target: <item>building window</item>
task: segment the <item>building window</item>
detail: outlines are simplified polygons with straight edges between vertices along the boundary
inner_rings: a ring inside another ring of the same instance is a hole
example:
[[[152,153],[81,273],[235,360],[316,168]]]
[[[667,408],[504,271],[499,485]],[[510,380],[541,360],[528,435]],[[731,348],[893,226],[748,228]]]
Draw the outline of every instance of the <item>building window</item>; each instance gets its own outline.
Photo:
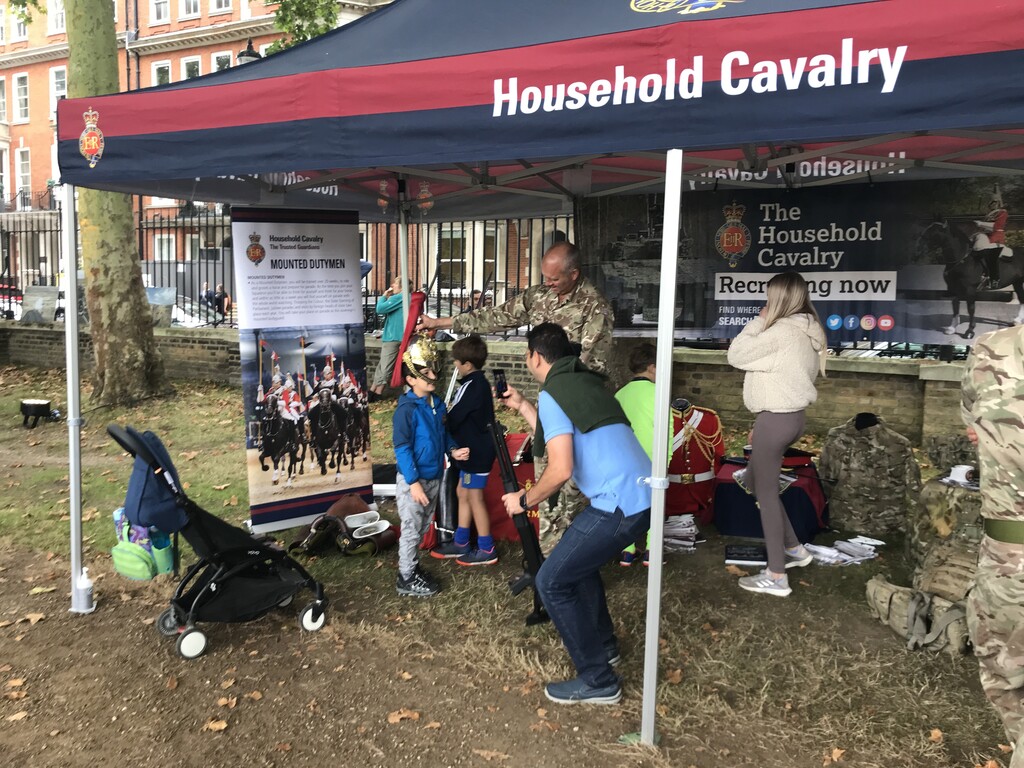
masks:
[[[188,57],[181,60],[181,79],[184,80],[195,78],[201,76],[201,59],[198,57]]]
[[[176,249],[175,236],[172,232],[171,234],[154,234],[154,260],[161,261],[171,261],[176,259]]]
[[[29,121],[29,77],[27,73],[22,73],[14,76],[13,80],[15,104],[15,123],[25,123]]]
[[[211,72],[217,72],[232,68],[232,53],[229,51],[211,54]]]
[[[6,42],[6,6],[0,6],[0,45]]]
[[[6,78],[0,77],[0,123],[7,123],[7,109],[6,86]]]
[[[20,148],[15,150],[16,176],[16,209],[21,210],[29,210],[31,206],[31,161],[29,148]]]
[[[65,11],[64,0],[49,0],[47,6],[48,34],[60,34],[66,31]]]
[[[66,67],[61,67],[50,68],[50,115],[51,119],[56,115],[57,103],[67,95],[67,86]]]
[[[152,85],[165,85],[171,83],[171,65],[169,61],[161,61],[152,63]]]
[[[438,239],[439,257],[439,270],[437,278],[438,287],[442,289],[461,289],[465,284],[467,245],[466,233],[459,225],[441,225]]]
[[[187,234],[185,242],[185,261],[199,260],[201,257],[201,239],[199,234]]]
[[[22,41],[26,40],[28,36],[27,25],[27,20],[23,17],[19,11],[15,11],[14,17],[12,20],[12,41]]]
[[[200,0],[181,0],[180,5],[180,10],[179,19],[194,18],[200,16]]]
[[[231,0],[210,0],[210,13],[212,14],[228,12],[231,10],[232,6]]]
[[[149,25],[161,24],[165,24],[169,22],[169,0],[151,0],[150,18]]]
[[[8,149],[0,149],[0,202],[4,202],[10,193],[10,184],[8,176]]]

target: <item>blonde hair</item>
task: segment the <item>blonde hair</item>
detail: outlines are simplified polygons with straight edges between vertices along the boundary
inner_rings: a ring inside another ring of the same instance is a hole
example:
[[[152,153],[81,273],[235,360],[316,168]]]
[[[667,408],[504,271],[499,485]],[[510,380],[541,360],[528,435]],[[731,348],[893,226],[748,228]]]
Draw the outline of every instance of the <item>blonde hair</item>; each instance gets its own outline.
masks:
[[[820,319],[810,299],[808,284],[800,273],[793,271],[786,271],[776,275],[769,280],[766,290],[767,300],[763,328],[767,329],[781,319],[800,314],[807,314],[821,329],[824,334]],[[825,376],[825,358],[827,354],[827,345],[823,345],[819,353],[821,375]]]

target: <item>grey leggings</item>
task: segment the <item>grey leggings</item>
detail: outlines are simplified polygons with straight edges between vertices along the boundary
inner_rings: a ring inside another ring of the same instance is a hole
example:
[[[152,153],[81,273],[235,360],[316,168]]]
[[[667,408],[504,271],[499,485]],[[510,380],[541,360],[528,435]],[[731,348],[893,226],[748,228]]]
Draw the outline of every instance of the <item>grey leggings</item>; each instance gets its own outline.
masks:
[[[767,552],[769,570],[775,573],[785,573],[785,548],[791,548],[800,544],[779,497],[779,481],[785,449],[803,434],[805,423],[805,411],[789,413],[776,413],[764,411],[757,415],[753,430],[751,457],[746,475],[752,491],[757,499]]]

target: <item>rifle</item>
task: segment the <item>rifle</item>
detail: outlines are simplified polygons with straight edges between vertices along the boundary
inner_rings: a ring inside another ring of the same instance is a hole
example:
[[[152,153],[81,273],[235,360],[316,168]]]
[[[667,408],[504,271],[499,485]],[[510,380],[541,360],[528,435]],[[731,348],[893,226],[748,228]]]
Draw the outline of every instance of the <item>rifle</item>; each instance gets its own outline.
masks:
[[[523,548],[523,563],[525,571],[521,576],[511,582],[509,586],[513,595],[518,595],[528,587],[533,587],[534,609],[526,618],[526,625],[534,625],[550,620],[535,587],[534,581],[544,559],[535,530],[526,512],[513,514],[513,520]],[[520,489],[504,437],[504,429],[499,425],[491,422],[488,427],[494,446],[505,493],[518,493]]]

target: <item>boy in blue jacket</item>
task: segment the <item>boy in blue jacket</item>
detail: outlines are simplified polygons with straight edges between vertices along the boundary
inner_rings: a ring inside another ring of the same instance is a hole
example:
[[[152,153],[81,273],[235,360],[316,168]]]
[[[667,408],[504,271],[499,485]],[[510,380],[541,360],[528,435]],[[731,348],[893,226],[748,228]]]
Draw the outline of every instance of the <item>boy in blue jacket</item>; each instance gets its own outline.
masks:
[[[439,497],[445,452],[457,460],[467,460],[471,451],[467,448],[458,448],[446,429],[446,408],[442,400],[435,395],[437,360],[436,347],[431,340],[422,338],[409,346],[402,358],[402,370],[405,382],[411,389],[400,397],[393,419],[393,439],[397,465],[396,498],[401,524],[399,544],[399,572],[396,585],[399,595],[430,597],[442,590],[436,579],[420,567],[418,561],[418,546],[430,523]]]

